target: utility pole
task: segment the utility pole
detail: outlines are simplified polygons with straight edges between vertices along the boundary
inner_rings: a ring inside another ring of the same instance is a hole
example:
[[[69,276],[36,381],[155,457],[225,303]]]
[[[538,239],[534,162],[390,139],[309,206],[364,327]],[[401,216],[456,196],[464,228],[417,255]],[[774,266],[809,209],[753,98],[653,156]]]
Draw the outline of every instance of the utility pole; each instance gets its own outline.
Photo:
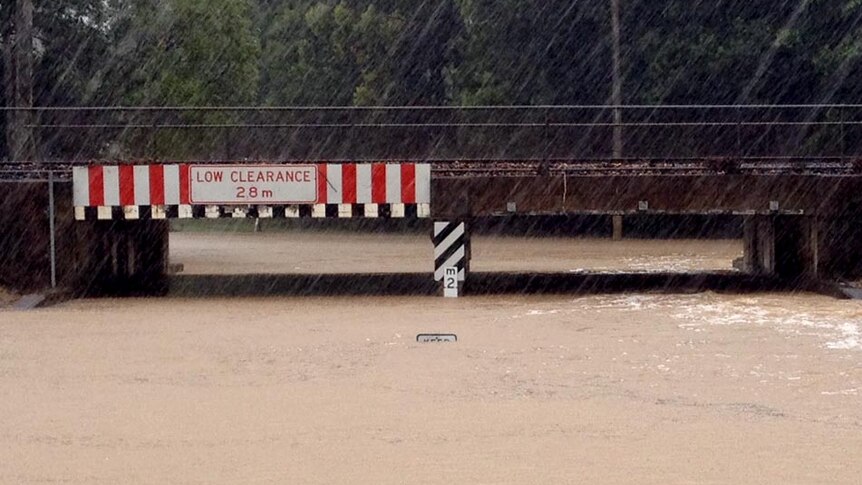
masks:
[[[621,61],[621,54],[620,39],[621,35],[620,22],[620,0],[611,0],[611,6],[612,47],[613,69],[612,92],[611,96],[613,107],[613,158],[617,160],[621,159],[623,155],[622,122],[622,111],[621,107],[623,103],[622,94]]]
[[[3,50],[5,69],[4,83],[7,106],[19,109],[6,112],[7,120],[7,144],[10,160],[33,160],[35,153],[33,129],[27,126],[32,124],[33,115],[30,110],[33,106],[33,17],[34,11],[33,0],[14,0],[11,27],[6,33],[7,38]]]

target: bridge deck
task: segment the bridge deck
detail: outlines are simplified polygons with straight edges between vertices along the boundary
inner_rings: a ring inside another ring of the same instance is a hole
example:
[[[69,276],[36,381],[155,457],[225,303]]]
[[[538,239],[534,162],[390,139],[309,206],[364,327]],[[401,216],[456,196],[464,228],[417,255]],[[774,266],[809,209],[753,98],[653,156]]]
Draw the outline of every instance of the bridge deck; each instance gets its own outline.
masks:
[[[842,213],[862,206],[862,158],[844,157],[795,158],[789,157],[753,158],[662,159],[606,161],[600,160],[440,160],[431,163],[431,216],[436,218],[520,214],[551,214],[574,213],[621,214],[634,212],[680,214],[760,214],[779,213],[809,215]],[[0,164],[0,181],[46,181],[49,176],[59,183],[69,182],[73,168],[93,164],[117,165],[116,160]],[[320,217],[339,217],[339,210],[320,211]],[[244,160],[230,164],[255,164],[261,161]],[[147,165],[173,162],[127,162]],[[221,161],[201,161],[194,164],[217,164]],[[351,212],[350,207],[341,207],[340,212]],[[292,164],[301,162],[283,161],[277,163]],[[231,210],[219,211],[230,216]]]

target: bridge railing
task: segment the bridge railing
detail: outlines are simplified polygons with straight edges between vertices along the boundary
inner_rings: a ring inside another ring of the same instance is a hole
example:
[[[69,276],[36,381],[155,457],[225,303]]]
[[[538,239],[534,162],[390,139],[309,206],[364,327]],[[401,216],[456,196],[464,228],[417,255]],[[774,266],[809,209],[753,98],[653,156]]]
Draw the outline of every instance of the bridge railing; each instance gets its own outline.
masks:
[[[36,148],[33,157],[45,161],[109,159],[222,160],[352,160],[410,159],[419,160],[627,161],[726,158],[742,160],[834,158],[853,159],[862,157],[862,105],[831,105],[665,106],[486,106],[462,107],[414,106],[346,107],[72,107],[0,108],[7,122],[18,115],[28,120],[23,128],[32,132]],[[622,143],[622,156],[614,155],[614,137],[618,132]],[[13,158],[7,151],[0,158],[7,161]],[[621,123],[614,123],[616,111],[621,115]]]

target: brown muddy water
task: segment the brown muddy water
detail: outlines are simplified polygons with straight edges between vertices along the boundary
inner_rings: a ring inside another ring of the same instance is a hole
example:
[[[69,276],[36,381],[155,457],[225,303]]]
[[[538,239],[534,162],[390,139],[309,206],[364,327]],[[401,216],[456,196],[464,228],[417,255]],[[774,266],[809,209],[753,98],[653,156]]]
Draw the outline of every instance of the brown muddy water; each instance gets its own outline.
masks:
[[[433,272],[433,247],[429,237],[420,235],[289,232],[272,233],[171,233],[171,261],[185,265],[185,274],[328,273],[361,272],[394,273]],[[473,238],[473,270],[478,271],[500,271],[644,273],[733,271],[732,260],[742,256],[742,242],[737,240],[676,240],[672,241],[551,238],[495,237],[479,236]]]
[[[77,300],[34,312],[0,310],[0,483],[672,483],[859,483],[862,476],[862,303],[803,293],[702,294],[624,294],[467,297],[453,300],[425,296],[353,297],[182,298]],[[172,258],[189,272],[356,271],[429,271],[430,245],[424,238],[317,236],[183,234],[172,238]],[[727,271],[742,249],[736,241],[558,241],[505,238],[476,242],[475,265],[483,270],[609,271]],[[418,344],[416,333],[457,333],[458,343]]]

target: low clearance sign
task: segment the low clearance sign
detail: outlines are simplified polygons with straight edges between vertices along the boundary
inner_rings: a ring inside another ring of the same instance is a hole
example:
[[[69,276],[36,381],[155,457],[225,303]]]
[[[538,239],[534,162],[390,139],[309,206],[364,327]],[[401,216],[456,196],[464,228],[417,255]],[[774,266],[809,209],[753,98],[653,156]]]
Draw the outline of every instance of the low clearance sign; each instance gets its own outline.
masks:
[[[190,203],[195,204],[289,204],[314,203],[317,199],[317,171],[314,165],[257,165],[211,166],[190,166],[189,178],[190,190]]]

